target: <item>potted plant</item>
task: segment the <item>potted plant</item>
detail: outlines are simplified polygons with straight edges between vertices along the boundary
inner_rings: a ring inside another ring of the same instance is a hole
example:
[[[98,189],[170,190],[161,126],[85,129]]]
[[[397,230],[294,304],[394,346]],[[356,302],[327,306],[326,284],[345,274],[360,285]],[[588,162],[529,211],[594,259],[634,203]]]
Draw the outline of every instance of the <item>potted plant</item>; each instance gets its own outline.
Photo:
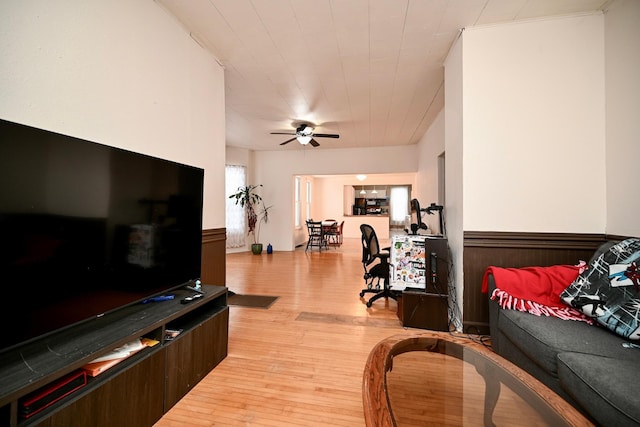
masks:
[[[229,196],[230,199],[235,199],[235,205],[239,204],[242,207],[246,207],[247,219],[247,234],[253,235],[253,241],[251,249],[254,254],[261,254],[263,244],[259,242],[260,227],[262,222],[268,223],[268,211],[273,206],[266,206],[262,197],[254,191],[263,185],[250,185],[238,188],[237,192]]]

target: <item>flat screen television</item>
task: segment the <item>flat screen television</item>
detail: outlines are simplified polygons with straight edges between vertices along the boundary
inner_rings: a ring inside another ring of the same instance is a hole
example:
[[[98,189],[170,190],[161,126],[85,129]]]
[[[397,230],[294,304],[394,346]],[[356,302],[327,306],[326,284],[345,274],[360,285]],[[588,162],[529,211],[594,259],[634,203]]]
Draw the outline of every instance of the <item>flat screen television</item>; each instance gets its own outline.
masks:
[[[202,228],[203,186],[204,173],[202,169],[0,119],[0,318],[3,330],[0,340],[0,353],[81,322],[89,321],[109,312],[179,288],[200,277]]]

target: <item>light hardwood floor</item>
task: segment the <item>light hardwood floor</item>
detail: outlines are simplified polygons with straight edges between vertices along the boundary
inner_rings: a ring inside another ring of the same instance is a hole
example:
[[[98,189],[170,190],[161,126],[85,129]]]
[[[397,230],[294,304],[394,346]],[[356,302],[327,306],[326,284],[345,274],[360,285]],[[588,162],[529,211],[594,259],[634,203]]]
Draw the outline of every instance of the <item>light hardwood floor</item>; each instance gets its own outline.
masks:
[[[230,306],[229,343],[228,356],[157,423],[155,427],[200,426],[364,426],[362,395],[362,374],[369,352],[380,340],[396,334],[410,334],[420,330],[402,327],[396,315],[397,303],[392,300],[379,300],[368,309],[358,294],[364,284],[360,239],[345,239],[342,247],[304,252],[304,247],[291,252],[255,255],[248,252],[227,255],[227,287],[236,293],[280,296],[269,309],[249,308]],[[390,243],[381,241],[381,246]]]

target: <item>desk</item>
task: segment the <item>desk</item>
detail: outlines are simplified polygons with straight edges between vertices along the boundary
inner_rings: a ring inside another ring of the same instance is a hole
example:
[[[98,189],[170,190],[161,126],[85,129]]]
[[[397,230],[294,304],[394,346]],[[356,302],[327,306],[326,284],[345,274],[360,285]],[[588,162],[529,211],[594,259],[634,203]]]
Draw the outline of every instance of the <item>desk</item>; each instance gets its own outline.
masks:
[[[390,260],[392,267],[391,290],[402,291],[406,288],[410,288],[438,294],[448,294],[448,267],[449,261],[447,245],[447,239],[439,236],[423,235],[410,235],[396,235],[392,236]]]
[[[390,260],[392,273],[390,290],[399,292],[397,314],[403,326],[442,331],[449,331],[448,300],[448,281],[449,259],[446,239],[439,236],[425,235],[396,235],[392,237]]]

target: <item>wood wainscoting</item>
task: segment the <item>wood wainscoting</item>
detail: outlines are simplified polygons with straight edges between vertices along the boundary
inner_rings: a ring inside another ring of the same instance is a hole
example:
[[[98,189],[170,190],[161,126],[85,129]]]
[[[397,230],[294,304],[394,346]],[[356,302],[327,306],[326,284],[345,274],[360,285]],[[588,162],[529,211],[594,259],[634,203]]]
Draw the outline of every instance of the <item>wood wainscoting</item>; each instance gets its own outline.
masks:
[[[226,228],[213,229],[203,230],[202,235],[202,251],[201,280],[203,284],[222,286],[226,286]]]
[[[595,250],[609,238],[603,234],[548,233],[485,232],[465,231],[464,236],[463,269],[464,279],[463,307],[463,330],[468,333],[489,334],[488,296],[481,292],[482,279],[487,266],[510,267],[545,266],[560,264],[576,265],[580,260],[588,262]]]

